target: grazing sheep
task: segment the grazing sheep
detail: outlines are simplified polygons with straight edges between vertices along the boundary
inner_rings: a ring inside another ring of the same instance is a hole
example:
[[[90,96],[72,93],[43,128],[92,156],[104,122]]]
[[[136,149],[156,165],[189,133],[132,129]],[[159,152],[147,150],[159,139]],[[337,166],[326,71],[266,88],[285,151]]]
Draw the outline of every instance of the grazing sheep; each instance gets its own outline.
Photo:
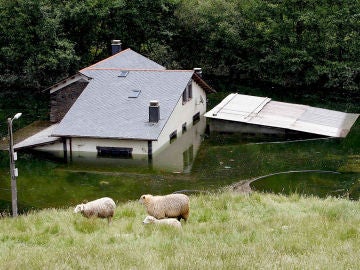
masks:
[[[80,204],[75,207],[74,212],[75,213],[81,212],[83,216],[88,218],[92,217],[107,218],[109,225],[111,222],[111,220],[114,214],[114,213],[116,206],[115,202],[111,198],[107,197],[104,197],[84,204]]]
[[[190,201],[188,196],[184,194],[172,194],[161,196],[155,196],[149,194],[145,195],[141,195],[139,202],[145,206],[148,214],[158,219],[169,218],[176,218],[180,221],[182,217],[186,222],[189,216],[190,206]]]
[[[151,223],[163,225],[167,225],[172,226],[177,228],[181,228],[181,222],[179,221],[175,218],[157,219],[155,217],[151,216],[148,216],[144,219],[143,224],[149,224]]]

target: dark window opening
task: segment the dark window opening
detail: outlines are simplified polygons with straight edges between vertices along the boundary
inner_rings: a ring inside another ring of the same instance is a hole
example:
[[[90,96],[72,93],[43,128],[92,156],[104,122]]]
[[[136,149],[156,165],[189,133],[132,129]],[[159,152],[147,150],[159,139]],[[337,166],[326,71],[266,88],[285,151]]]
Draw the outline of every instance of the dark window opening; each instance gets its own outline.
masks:
[[[185,89],[182,95],[182,103],[185,104],[187,100],[187,96],[186,91]]]
[[[193,117],[193,125],[194,125],[200,121],[200,112],[196,113]]]
[[[169,135],[170,140],[170,144],[171,143],[175,141],[177,137],[177,131],[176,130],[174,131]]]
[[[182,126],[182,133],[184,134],[187,130],[186,121]]]
[[[191,80],[187,87],[188,91],[188,96],[189,100],[192,99],[193,95],[192,97],[193,93],[192,95],[192,83]]]
[[[182,103],[184,104],[190,100],[191,100],[193,95],[192,90],[192,82],[190,79],[190,81],[183,92],[182,97]]]
[[[97,146],[97,156],[100,157],[111,157],[128,158],[132,158],[132,154],[133,148],[119,147],[105,147]]]

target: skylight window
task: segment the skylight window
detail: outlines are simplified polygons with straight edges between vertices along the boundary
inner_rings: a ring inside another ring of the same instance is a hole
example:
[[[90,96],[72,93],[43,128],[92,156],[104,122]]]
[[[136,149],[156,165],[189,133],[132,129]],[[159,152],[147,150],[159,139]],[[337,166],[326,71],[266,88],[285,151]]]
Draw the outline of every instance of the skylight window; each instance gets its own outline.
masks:
[[[141,91],[142,90],[131,90],[129,94],[128,98],[136,98],[140,95]]]
[[[122,70],[118,76],[119,77],[126,77],[128,75],[129,71],[123,70],[123,72]]]

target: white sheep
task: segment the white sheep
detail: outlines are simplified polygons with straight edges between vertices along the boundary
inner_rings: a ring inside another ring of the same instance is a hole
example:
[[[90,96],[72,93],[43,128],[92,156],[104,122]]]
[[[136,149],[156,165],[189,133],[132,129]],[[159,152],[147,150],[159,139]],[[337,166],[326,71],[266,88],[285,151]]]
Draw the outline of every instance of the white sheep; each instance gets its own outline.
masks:
[[[148,216],[144,219],[143,224],[149,224],[151,223],[163,225],[167,225],[172,226],[177,228],[181,228],[181,222],[174,218],[156,219],[156,218],[152,216]]]
[[[77,205],[74,210],[74,213],[79,213],[80,211],[83,216],[88,218],[92,217],[107,218],[109,225],[111,222],[111,220],[114,215],[115,210],[116,206],[114,200],[108,197],[104,197],[90,202]]]
[[[148,215],[153,216],[158,219],[169,218],[176,218],[180,221],[182,217],[186,222],[189,216],[190,206],[189,196],[182,194],[172,194],[160,196],[155,196],[148,194],[140,196],[139,202],[145,206]]]

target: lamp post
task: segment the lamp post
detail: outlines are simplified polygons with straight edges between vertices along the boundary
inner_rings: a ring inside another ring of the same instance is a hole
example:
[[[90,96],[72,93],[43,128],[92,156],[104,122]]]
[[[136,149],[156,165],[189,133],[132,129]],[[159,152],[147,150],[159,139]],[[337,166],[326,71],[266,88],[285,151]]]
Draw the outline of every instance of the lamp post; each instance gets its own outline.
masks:
[[[15,160],[17,160],[17,156],[15,152],[14,151],[13,146],[14,142],[13,142],[12,121],[18,119],[22,114],[23,113],[18,113],[12,118],[8,118],[8,125],[9,141],[9,145],[10,165],[11,185],[12,201],[12,211],[13,217],[17,217],[18,215],[17,202],[17,191],[16,178],[18,175],[18,171],[16,167],[15,169]]]

